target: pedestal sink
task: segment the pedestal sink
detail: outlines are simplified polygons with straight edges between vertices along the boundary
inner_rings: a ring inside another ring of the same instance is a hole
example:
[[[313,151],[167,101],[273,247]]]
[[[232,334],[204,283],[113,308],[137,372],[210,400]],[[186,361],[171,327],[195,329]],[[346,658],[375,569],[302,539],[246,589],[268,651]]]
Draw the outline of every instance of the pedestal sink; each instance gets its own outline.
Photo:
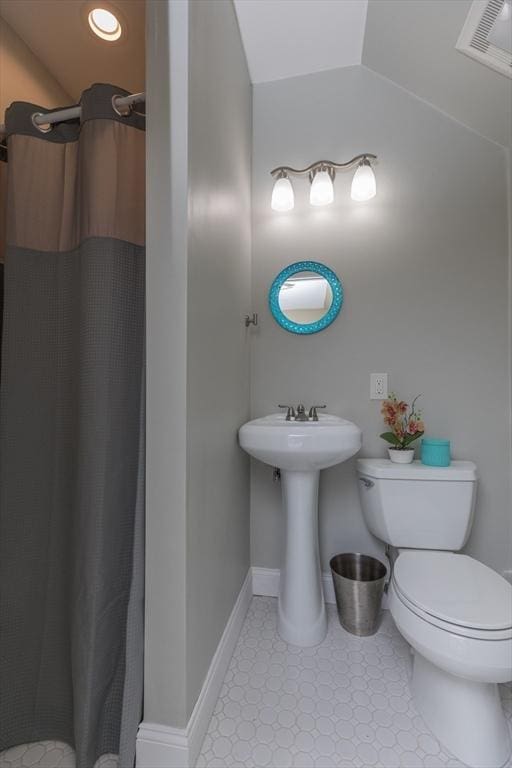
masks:
[[[317,421],[287,421],[284,414],[273,414],[246,423],[239,430],[239,445],[253,457],[281,470],[282,494],[286,523],[286,539],[284,561],[281,565],[280,588],[278,610],[278,630],[281,637],[289,643],[304,647],[317,645],[324,639],[327,629],[326,614],[321,582],[318,539],[318,487],[320,470],[341,463],[357,453],[361,446],[361,431],[354,423],[335,416],[326,414],[319,416]]]

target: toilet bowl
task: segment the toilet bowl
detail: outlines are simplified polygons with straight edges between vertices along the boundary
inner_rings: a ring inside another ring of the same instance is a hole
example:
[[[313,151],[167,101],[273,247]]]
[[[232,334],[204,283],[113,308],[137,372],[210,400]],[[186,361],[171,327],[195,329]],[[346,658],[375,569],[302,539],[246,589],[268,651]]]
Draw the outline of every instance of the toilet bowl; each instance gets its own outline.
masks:
[[[470,462],[453,462],[450,467],[433,469],[418,464],[395,467],[385,460],[361,459],[357,461],[363,514],[369,530],[398,551],[389,587],[389,608],[398,629],[411,646],[414,655],[411,690],[417,708],[434,735],[456,757],[472,768],[500,768],[506,764],[512,752],[512,740],[499,695],[498,683],[512,681],[512,587],[504,578],[474,558],[453,551],[463,547],[469,535],[473,517],[477,468]]]
[[[477,768],[498,768],[506,763],[512,750],[509,728],[502,709],[497,683],[512,680],[512,590],[507,582],[489,568],[467,556],[441,552],[407,551],[400,554],[396,560],[389,593],[389,607],[398,629],[414,650],[413,673],[411,687],[416,706],[426,723],[437,737],[451,752],[468,765]]]

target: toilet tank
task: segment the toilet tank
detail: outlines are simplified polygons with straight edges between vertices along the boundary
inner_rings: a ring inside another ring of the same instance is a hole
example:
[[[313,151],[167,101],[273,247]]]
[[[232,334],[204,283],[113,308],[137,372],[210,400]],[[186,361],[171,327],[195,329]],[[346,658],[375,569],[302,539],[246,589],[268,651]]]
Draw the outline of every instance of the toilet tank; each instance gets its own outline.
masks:
[[[363,514],[368,529],[379,539],[393,546],[401,548],[444,550],[456,551],[461,549],[467,541],[472,525],[476,493],[476,465],[468,461],[453,461],[449,467],[429,467],[417,461],[410,464],[395,464],[385,459],[357,459],[357,466],[359,490]]]

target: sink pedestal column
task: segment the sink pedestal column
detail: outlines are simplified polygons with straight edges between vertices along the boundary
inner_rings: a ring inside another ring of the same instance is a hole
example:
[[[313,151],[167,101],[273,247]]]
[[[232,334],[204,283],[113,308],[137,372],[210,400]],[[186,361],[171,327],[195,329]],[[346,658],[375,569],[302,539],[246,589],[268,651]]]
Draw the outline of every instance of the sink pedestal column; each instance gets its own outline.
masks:
[[[278,613],[278,631],[283,640],[291,644],[305,647],[318,645],[325,637],[327,630],[327,621],[321,579],[318,537],[318,493],[319,471],[299,471],[281,470],[283,506],[286,519],[285,550],[284,562],[281,568]]]

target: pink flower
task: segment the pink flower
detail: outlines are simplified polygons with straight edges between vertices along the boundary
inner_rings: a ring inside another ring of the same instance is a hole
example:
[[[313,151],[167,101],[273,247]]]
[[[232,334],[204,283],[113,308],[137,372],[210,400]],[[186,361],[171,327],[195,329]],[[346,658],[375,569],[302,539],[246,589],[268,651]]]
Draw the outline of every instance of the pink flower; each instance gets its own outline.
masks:
[[[409,406],[405,401],[399,400],[395,394],[391,393],[389,397],[381,403],[381,413],[385,425],[390,427],[395,436],[401,441],[408,435],[413,436],[424,432],[424,424],[421,418],[421,412],[414,407],[417,398],[413,401],[413,405]]]
[[[384,418],[384,422],[389,425],[392,425],[395,421],[398,414],[395,402],[391,400],[386,400],[382,402],[381,413]]]
[[[417,401],[419,396],[415,397],[411,405],[401,400],[392,392],[387,399],[382,402],[381,407],[381,412],[385,425],[388,426],[394,437],[391,437],[387,432],[381,435],[386,441],[398,445],[398,447],[405,448],[424,433],[425,426],[421,416],[421,411],[415,407]]]
[[[408,434],[413,435],[419,432],[424,432],[424,425],[422,421],[413,419],[411,418],[407,426],[407,430]]]

